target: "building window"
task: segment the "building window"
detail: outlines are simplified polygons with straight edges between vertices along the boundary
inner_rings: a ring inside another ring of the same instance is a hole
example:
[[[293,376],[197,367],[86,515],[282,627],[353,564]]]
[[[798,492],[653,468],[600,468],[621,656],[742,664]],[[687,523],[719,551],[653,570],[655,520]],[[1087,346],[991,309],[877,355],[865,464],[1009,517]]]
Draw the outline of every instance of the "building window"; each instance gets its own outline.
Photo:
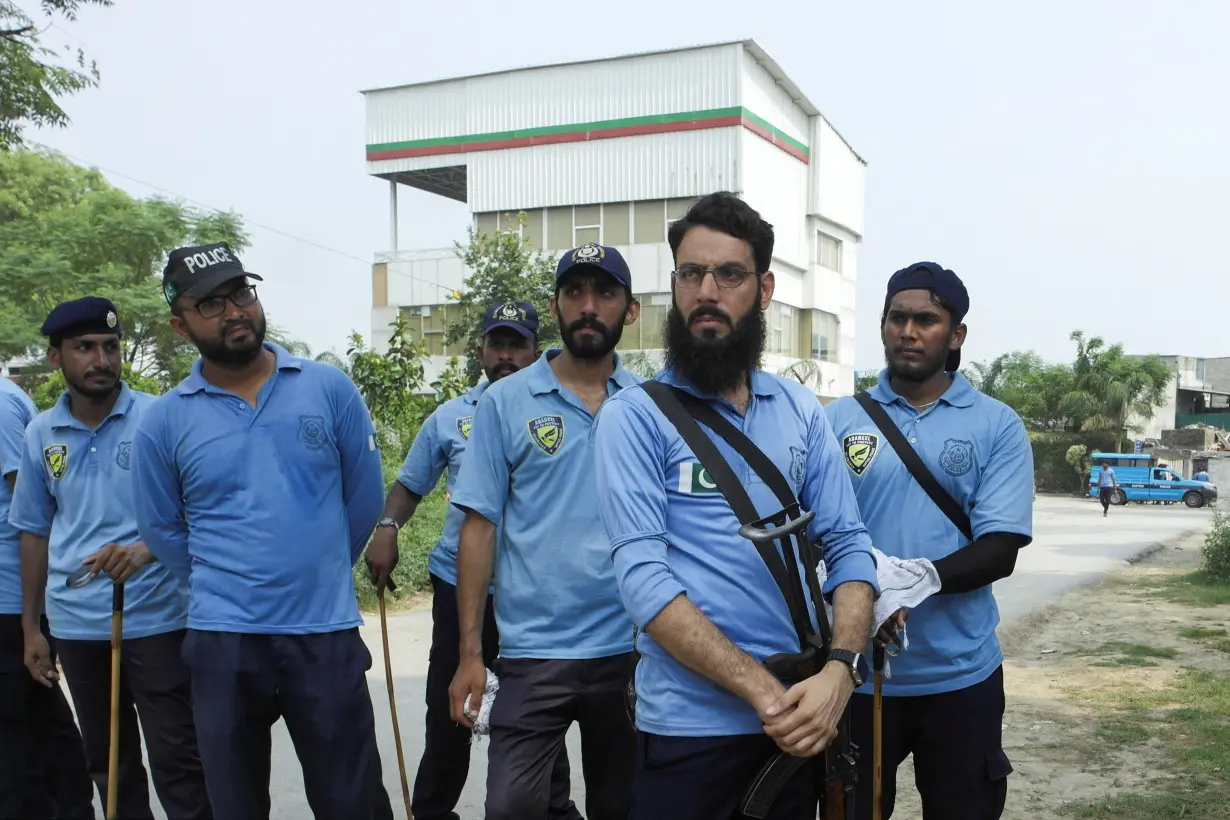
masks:
[[[661,243],[665,241],[665,202],[661,200],[648,200],[634,202],[633,234],[633,242],[637,244],[648,244]]]
[[[671,226],[675,222],[684,217],[692,204],[692,200],[686,199],[675,199],[673,200],[667,200],[665,204],[665,216],[664,237],[669,237],[669,231]]]
[[[1199,382],[1204,382],[1205,378],[1205,359],[1201,358],[1197,358],[1195,364],[1195,379]]]
[[[768,352],[788,356],[798,356],[797,347],[798,330],[797,325],[799,311],[793,307],[773,300],[770,306],[769,314],[768,339]]]
[[[842,241],[821,231],[817,231],[816,264],[839,273],[842,272]]]
[[[812,310],[811,350],[810,355],[812,359],[828,362],[838,362],[838,344],[840,325],[838,317],[834,314],[819,310]]]
[[[663,325],[671,305],[671,293],[651,293],[634,295],[641,305],[641,312],[636,322],[624,329],[618,346],[618,350],[659,350],[663,348],[662,333]]]
[[[454,355],[467,355],[467,352],[456,347],[451,349],[443,343],[448,324],[457,319],[458,305],[427,305],[407,306],[400,308],[407,321],[407,329],[412,340],[421,341],[427,345],[429,355],[435,356]]]
[[[586,206],[574,206],[573,213],[573,248],[588,243],[602,244],[602,205],[588,205]]]

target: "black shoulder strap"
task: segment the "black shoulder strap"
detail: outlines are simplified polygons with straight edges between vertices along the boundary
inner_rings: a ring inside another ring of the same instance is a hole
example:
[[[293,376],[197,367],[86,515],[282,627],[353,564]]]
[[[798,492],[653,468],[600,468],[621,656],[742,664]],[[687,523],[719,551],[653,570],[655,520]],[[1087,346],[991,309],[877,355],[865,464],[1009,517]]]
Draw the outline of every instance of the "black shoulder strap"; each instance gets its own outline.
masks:
[[[799,514],[799,504],[785,478],[769,458],[732,424],[707,404],[688,393],[661,382],[650,380],[642,383],[642,387],[677,430],[726,499],[741,524],[756,524],[762,521],[745,489],[712,440],[703,431],[697,422],[702,422],[725,440],[769,486],[783,506],[783,514]],[[801,646],[805,646],[811,631],[802,584],[794,565],[795,555],[792,546],[783,542],[783,555],[770,543],[756,543],[757,549],[786,600]],[[820,589],[815,570],[818,559],[807,538],[799,538],[805,572],[822,638],[827,643],[829,639],[829,627],[819,598]]]
[[[968,540],[973,540],[971,521],[959,504],[939,483],[922,461],[920,457],[881,405],[863,390],[855,395],[855,399],[884,435],[903,463],[919,484],[939,508]]]

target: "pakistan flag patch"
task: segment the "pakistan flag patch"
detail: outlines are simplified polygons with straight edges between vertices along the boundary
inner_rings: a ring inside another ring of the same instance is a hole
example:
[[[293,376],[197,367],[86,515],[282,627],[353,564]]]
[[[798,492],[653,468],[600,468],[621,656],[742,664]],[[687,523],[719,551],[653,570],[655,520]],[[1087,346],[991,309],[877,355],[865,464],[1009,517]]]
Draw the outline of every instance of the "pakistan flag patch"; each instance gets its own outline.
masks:
[[[678,489],[679,493],[698,494],[720,493],[719,489],[708,473],[698,462],[686,462],[681,464],[679,470]]]

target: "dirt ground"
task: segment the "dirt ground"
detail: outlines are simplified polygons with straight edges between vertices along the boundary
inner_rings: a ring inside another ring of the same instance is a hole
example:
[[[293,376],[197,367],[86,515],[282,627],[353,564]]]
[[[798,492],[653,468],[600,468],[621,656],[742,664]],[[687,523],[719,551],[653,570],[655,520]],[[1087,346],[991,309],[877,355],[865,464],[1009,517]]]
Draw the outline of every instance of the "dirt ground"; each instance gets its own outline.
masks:
[[[1178,807],[1177,792],[1192,792],[1189,799],[1199,804],[1201,790],[1210,788],[1208,781],[1187,780],[1185,774],[1157,764],[1165,747],[1141,720],[1134,724],[1116,708],[1134,693],[1159,692],[1173,686],[1181,667],[1194,667],[1230,677],[1230,639],[1224,638],[1230,619],[1230,604],[1191,606],[1173,601],[1186,593],[1158,594],[1177,577],[1199,568],[1203,536],[1172,544],[1120,572],[1105,583],[1071,593],[1033,620],[1000,633],[1005,655],[1007,706],[1004,727],[1005,749],[1013,765],[1004,820],[1078,817],[1223,817],[1187,806],[1151,815],[1136,812],[1136,798],[1126,798],[1132,809],[1099,804],[1118,795],[1165,791],[1170,796],[1147,803]],[[909,760],[898,773],[898,797],[893,820],[915,820],[922,817]],[[1221,766],[1213,765],[1204,773],[1221,782],[1212,787],[1224,795],[1225,781]],[[1188,638],[1219,636],[1216,648]]]

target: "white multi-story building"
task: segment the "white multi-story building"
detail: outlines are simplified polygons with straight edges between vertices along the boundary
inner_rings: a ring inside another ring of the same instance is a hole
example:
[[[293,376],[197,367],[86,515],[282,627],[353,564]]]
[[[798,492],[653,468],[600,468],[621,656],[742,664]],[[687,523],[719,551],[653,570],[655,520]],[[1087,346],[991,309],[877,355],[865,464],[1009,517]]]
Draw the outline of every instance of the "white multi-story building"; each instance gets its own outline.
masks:
[[[721,189],[738,193],[774,225],[776,292],[768,316],[768,369],[779,370],[800,360],[813,360],[811,387],[824,399],[851,394],[853,385],[857,251],[864,224],[864,161],[765,52],[751,40],[565,64],[550,65],[366,91],[367,172],[390,182],[391,249],[377,254],[373,270],[372,340],[377,349],[386,346],[397,311],[406,311],[437,359],[469,352],[442,344],[450,291],[463,289],[468,274],[453,250],[397,248],[396,215],[398,185],[406,185],[468,204],[477,230],[493,231],[506,226],[505,215],[527,214],[522,234],[536,249],[551,255],[589,241],[617,247],[629,263],[642,311],[639,321],[625,330],[620,350],[661,351],[661,326],[670,302],[671,251],[666,242],[668,226],[698,197]]]

